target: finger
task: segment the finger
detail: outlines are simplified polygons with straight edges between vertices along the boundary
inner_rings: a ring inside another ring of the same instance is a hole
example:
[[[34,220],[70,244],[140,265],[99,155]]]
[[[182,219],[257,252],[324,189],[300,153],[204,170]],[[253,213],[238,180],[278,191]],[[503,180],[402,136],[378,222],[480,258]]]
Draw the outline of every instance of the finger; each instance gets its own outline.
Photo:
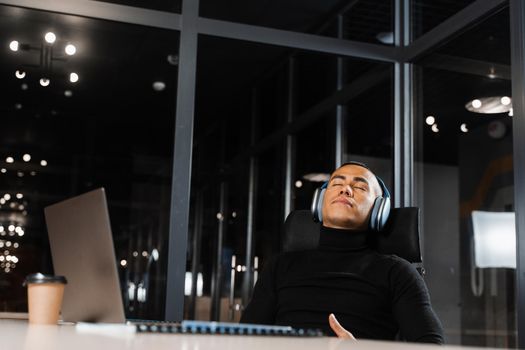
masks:
[[[336,318],[334,314],[330,314],[329,317],[329,325],[336,335],[336,336],[340,338],[351,339],[355,340],[355,337],[348,331],[343,327],[340,324]]]

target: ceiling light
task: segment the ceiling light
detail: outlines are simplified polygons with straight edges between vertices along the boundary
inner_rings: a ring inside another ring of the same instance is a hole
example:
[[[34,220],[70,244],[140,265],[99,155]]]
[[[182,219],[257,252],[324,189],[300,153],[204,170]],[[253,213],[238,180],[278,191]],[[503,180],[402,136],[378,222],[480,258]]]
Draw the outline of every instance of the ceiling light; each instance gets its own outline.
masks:
[[[20,70],[16,70],[15,75],[18,79],[23,79],[26,75],[26,73],[24,71]]]
[[[15,105],[15,109],[18,110],[22,109],[22,104],[18,103],[16,104]]]
[[[4,168],[3,168],[1,169],[0,170],[1,173],[5,173],[8,171]]]
[[[67,44],[65,48],[65,52],[66,54],[71,56],[75,54],[76,52],[76,47],[72,44]]]
[[[427,116],[427,118],[425,120],[426,124],[429,125],[433,125],[435,122],[435,117],[433,116]]]
[[[120,262],[120,264],[123,268],[124,267],[127,265],[127,261],[124,259],[123,258]]]
[[[309,173],[311,174],[307,174],[302,177],[305,180],[313,182],[325,182],[329,180],[330,178],[330,174],[324,173]]]
[[[6,200],[4,198],[0,198],[0,204],[2,205],[6,203]]]
[[[8,156],[5,161],[7,162],[5,163],[14,163],[14,158],[10,156]]]
[[[8,226],[8,231],[13,232],[15,230],[15,226],[11,224],[11,225]]]
[[[27,90],[28,89],[28,85],[26,83],[22,83],[24,84],[21,84],[21,89],[23,90]]]
[[[75,83],[79,80],[79,78],[78,74],[73,72],[74,73],[70,73],[70,77],[69,78],[70,82]]]
[[[23,177],[24,175],[25,174],[21,171],[18,171],[17,174],[18,177]]]
[[[9,201],[11,199],[11,195],[7,193],[5,194],[4,194],[3,198],[7,201]]]
[[[509,97],[503,96],[492,96],[488,97],[478,98],[468,102],[464,105],[466,109],[471,112],[483,114],[491,114],[508,113],[512,105]],[[509,102],[508,104],[504,104],[501,102]],[[509,99],[509,101],[506,100]]]
[[[167,60],[170,65],[178,65],[179,61],[179,56],[175,54],[170,54],[167,56]]]
[[[295,182],[295,187],[297,188],[301,188],[303,185],[302,181],[298,180]]]
[[[44,167],[48,165],[47,161],[45,160],[41,160],[40,165]]]
[[[53,44],[56,40],[56,36],[53,32],[49,32],[45,34],[45,41],[49,43],[49,44]]]
[[[165,89],[166,85],[164,82],[160,81],[155,81],[152,86],[155,91],[163,91]]]
[[[9,46],[11,50],[16,52],[17,50],[18,52],[19,46],[19,42],[15,40],[10,42]]]
[[[156,261],[159,259],[159,251],[155,248],[154,248],[151,253],[151,256],[155,262]]]
[[[64,94],[66,97],[71,97],[73,94],[71,90],[66,90],[65,89]]]
[[[376,39],[382,43],[385,44],[390,45],[394,44],[394,33],[390,31],[391,32],[381,32],[376,35]]]
[[[502,96],[504,97],[501,97],[500,101],[502,105],[510,105],[511,103],[511,98],[507,96]]]
[[[462,123],[460,127],[460,130],[465,133],[469,131],[468,130],[466,123]]]
[[[487,76],[491,79],[495,79],[497,76],[495,70],[495,68],[494,67],[490,67],[489,72],[489,74]]]
[[[39,81],[40,85],[44,87],[46,87],[50,84],[50,80],[46,78],[41,78]]]
[[[440,132],[439,131],[437,124],[433,124],[431,128],[433,132],[438,133],[436,132]]]
[[[17,193],[16,196],[17,199],[22,199],[23,198],[23,194],[21,193]]]
[[[25,162],[28,162],[32,159],[31,158],[30,154],[26,154],[28,153],[24,154],[22,158]]]

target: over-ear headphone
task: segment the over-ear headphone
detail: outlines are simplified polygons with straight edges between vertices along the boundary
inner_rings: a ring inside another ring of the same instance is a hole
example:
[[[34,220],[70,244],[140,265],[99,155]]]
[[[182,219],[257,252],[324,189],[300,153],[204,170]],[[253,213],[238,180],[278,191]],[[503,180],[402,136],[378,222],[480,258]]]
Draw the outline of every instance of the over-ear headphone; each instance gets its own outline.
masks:
[[[369,228],[374,231],[381,231],[384,227],[388,219],[391,207],[390,198],[390,193],[381,178],[376,175],[376,178],[382,190],[383,194],[375,199],[371,212],[369,224]],[[324,195],[329,182],[325,182],[322,186],[316,189],[314,193],[311,206],[311,211],[315,222],[323,222],[322,213],[322,208]],[[357,165],[370,170],[366,165],[360,162],[351,161],[343,164],[341,167],[347,165]]]

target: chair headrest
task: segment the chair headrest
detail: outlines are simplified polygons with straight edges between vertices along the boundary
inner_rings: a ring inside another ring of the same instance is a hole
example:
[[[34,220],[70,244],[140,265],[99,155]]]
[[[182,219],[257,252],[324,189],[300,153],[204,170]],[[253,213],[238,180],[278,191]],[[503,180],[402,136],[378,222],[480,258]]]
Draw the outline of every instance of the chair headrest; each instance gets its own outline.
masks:
[[[372,233],[371,241],[377,251],[383,254],[394,254],[412,263],[421,263],[422,261],[420,246],[419,227],[419,208],[415,207],[408,207],[404,208],[396,208],[392,209],[385,227],[381,232],[376,233]],[[315,248],[318,244],[321,224],[313,221],[312,215],[309,210],[297,210],[291,212],[286,219],[285,224],[285,229],[283,241],[283,251],[295,251],[311,249]]]

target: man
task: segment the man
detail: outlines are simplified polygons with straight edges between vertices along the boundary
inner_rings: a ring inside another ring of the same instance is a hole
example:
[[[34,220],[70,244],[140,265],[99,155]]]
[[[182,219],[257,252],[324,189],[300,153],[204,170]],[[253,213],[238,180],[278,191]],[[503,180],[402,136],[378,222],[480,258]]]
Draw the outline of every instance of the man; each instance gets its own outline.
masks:
[[[367,246],[370,230],[370,216],[376,198],[383,196],[383,191],[378,179],[363,163],[348,163],[335,170],[327,184],[322,203],[322,223],[318,247],[313,250],[285,253],[270,261],[262,273],[255,287],[252,299],[242,315],[241,322],[284,325],[302,328],[318,328],[329,334],[334,334],[340,337],[392,340],[399,336],[406,341],[443,343],[442,327],[431,307],[427,289],[420,275],[410,263],[394,255],[382,255]]]

